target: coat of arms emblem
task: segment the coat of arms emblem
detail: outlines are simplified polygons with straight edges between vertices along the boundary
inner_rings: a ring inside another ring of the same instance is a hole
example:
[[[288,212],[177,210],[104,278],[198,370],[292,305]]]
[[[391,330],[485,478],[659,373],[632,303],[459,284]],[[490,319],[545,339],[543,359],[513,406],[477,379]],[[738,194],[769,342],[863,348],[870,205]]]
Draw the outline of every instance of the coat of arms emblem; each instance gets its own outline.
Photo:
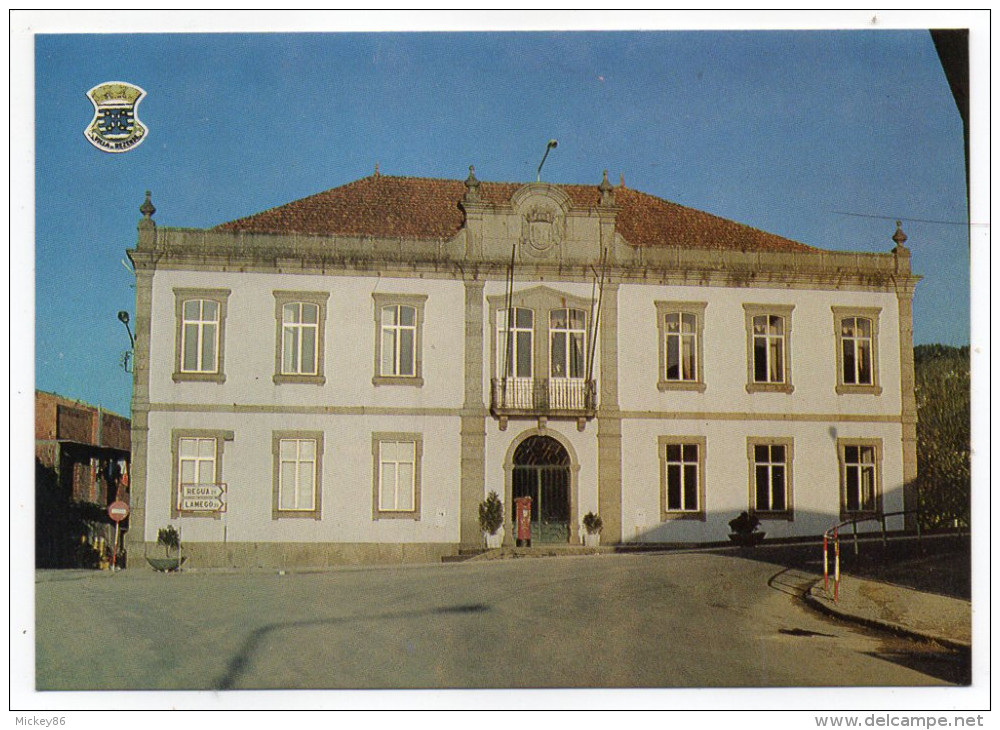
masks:
[[[553,211],[542,208],[532,208],[523,216],[521,242],[526,244],[528,253],[540,257],[547,257],[561,239],[560,222]]]
[[[87,139],[96,147],[106,152],[119,153],[129,151],[138,145],[146,138],[148,130],[140,121],[137,115],[137,106],[146,93],[142,88],[126,82],[113,81],[100,84],[92,88],[87,93],[95,108],[94,118],[84,132]]]

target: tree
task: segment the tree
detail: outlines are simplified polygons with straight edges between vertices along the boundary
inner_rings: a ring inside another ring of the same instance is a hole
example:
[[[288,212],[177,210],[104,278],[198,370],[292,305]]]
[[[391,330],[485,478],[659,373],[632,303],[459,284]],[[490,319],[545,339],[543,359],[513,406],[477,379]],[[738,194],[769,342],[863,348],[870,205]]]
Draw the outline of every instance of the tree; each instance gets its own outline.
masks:
[[[969,525],[971,473],[970,407],[971,391],[969,347],[956,348],[940,345],[922,345],[914,348],[916,399],[918,419],[917,438],[918,485],[923,525],[928,528],[954,525],[956,520]]]

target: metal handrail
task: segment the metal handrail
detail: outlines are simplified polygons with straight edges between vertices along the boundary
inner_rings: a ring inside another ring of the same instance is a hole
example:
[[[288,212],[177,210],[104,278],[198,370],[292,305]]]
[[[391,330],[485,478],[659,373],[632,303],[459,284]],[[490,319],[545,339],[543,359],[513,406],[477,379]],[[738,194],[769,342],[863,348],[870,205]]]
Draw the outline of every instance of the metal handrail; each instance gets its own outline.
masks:
[[[840,566],[840,540],[839,533],[841,527],[851,525],[853,536],[853,547],[855,556],[859,555],[859,546],[857,524],[862,522],[879,520],[881,527],[881,533],[883,546],[887,545],[886,519],[890,517],[910,515],[917,515],[916,528],[918,540],[922,539],[922,530],[919,517],[923,511],[919,510],[902,510],[888,513],[880,512],[874,515],[853,518],[839,523],[828,529],[823,534],[824,591],[829,595],[829,542],[831,538],[834,543],[835,562],[834,569],[834,603],[839,602]]]

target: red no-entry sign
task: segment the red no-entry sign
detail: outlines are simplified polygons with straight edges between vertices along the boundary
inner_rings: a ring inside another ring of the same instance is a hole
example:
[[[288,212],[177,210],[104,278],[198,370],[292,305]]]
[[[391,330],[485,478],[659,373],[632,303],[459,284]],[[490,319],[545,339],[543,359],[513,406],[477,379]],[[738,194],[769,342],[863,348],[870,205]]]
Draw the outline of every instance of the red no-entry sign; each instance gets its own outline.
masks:
[[[108,508],[108,514],[111,519],[117,523],[128,517],[129,513],[129,506],[124,502],[116,499]]]

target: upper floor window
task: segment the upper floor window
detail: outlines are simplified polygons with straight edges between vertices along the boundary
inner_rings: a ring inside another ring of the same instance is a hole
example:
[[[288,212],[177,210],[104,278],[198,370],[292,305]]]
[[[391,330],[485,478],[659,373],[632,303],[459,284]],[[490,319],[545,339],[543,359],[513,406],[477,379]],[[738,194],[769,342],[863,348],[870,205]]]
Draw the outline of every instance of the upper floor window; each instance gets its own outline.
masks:
[[[792,392],[791,377],[791,322],[792,306],[744,304],[747,322],[748,358],[748,392]]]
[[[325,382],[323,371],[325,312],[328,294],[320,292],[299,292],[275,291],[277,328],[276,365],[274,379],[275,383],[288,383],[301,382],[321,384]]]
[[[496,372],[498,377],[529,378],[533,377],[534,315],[533,310],[521,307],[502,308],[496,312],[497,334],[496,361]]]
[[[173,377],[174,381],[193,380],[223,382],[225,378],[223,365],[225,340],[224,335],[227,301],[231,290],[185,289],[174,289],[177,325],[176,338],[175,371]]]
[[[585,375],[586,331],[586,314],[580,309],[559,309],[550,312],[549,332],[550,336],[550,370],[552,378],[562,378],[583,379]]]
[[[878,394],[882,391],[878,383],[877,350],[878,317],[881,310],[876,308],[853,308],[833,307],[834,323],[837,341],[837,360],[838,380],[836,389],[838,393],[863,393]]]
[[[704,313],[708,303],[701,302],[656,302],[659,337],[659,365],[658,390],[691,390],[704,391],[706,387],[703,375],[703,329]]]
[[[374,384],[422,385],[422,333],[424,305],[427,299],[426,295],[395,295],[374,293],[376,324],[376,353]]]

